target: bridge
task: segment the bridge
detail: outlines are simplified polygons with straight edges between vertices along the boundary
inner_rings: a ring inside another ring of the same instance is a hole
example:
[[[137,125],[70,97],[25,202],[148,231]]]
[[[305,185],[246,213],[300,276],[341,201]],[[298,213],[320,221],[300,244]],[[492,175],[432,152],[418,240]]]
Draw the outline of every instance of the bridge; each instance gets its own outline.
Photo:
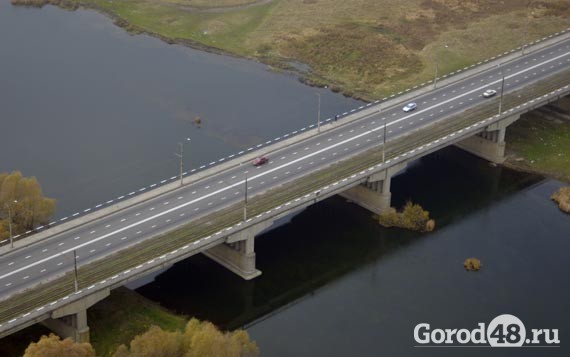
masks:
[[[245,279],[253,279],[262,273],[255,266],[254,237],[280,219],[338,193],[376,214],[390,208],[390,179],[410,162],[449,145],[455,145],[492,162],[501,163],[504,159],[506,130],[520,115],[552,102],[563,100],[570,92],[570,32],[564,31],[523,48],[516,49],[452,74],[343,114],[339,120],[328,119],[316,125],[277,138],[186,173],[182,179],[174,176],[158,185],[141,189],[52,223],[16,240],[12,245],[5,241],[0,251],[0,338],[39,322],[63,336],[70,336],[79,341],[89,341],[89,330],[86,312],[89,307],[108,296],[111,290],[199,253],[203,253]],[[256,167],[250,161],[261,155],[269,157],[269,163]],[[404,113],[402,106],[411,100],[419,104],[416,110]],[[483,98],[482,92],[494,88],[498,94],[491,98]]]

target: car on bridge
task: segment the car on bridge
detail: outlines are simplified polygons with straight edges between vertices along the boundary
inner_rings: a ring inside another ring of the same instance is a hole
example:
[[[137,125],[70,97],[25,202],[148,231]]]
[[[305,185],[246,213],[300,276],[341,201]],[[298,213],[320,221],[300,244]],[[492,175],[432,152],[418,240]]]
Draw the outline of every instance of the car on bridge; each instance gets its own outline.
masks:
[[[412,103],[408,103],[405,107],[404,105],[403,110],[405,112],[409,112],[415,110],[417,108],[417,104],[414,102],[410,102]]]
[[[483,93],[483,97],[485,98],[489,98],[495,96],[497,93],[497,91],[493,89],[489,89],[487,90]]]
[[[252,163],[255,166],[259,166],[263,165],[268,162],[268,158],[264,156],[262,156],[253,160]]]

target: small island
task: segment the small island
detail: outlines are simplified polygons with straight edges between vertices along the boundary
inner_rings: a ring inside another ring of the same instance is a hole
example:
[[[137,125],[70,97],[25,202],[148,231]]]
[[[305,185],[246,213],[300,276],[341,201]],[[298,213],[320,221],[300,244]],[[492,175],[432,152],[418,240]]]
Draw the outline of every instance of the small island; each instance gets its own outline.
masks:
[[[481,262],[479,259],[475,258],[471,257],[473,258],[469,258],[464,261],[464,268],[468,271],[479,271],[481,268]]]

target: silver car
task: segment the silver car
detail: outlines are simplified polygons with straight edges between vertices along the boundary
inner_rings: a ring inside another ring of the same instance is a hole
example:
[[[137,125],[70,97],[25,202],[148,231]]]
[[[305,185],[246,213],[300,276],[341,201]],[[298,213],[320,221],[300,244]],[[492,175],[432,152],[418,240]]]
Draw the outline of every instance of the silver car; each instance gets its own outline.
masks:
[[[414,102],[410,102],[412,103],[408,103],[405,107],[404,105],[403,110],[405,112],[409,112],[415,110],[417,108],[417,104]]]
[[[490,89],[486,90],[483,94],[483,97],[488,98],[495,96],[497,93],[497,91],[492,89]]]

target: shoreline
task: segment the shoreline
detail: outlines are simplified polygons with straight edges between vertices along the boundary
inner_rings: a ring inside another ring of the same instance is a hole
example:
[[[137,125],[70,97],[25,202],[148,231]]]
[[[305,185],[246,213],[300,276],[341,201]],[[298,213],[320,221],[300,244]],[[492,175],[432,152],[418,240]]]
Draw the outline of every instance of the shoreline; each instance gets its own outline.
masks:
[[[342,88],[337,83],[333,83],[316,73],[309,73],[299,70],[294,66],[287,63],[291,61],[298,62],[296,58],[284,58],[281,62],[270,57],[261,55],[258,57],[236,54],[220,48],[207,45],[191,39],[175,38],[169,37],[156,32],[150,31],[133,24],[127,20],[95,4],[65,0],[11,0],[11,6],[34,8],[40,9],[45,6],[51,5],[63,10],[71,11],[84,10],[91,10],[109,18],[113,24],[124,30],[131,35],[146,35],[160,40],[170,45],[178,45],[187,47],[196,50],[223,56],[251,61],[265,65],[272,71],[284,72],[295,77],[300,82],[308,86],[318,88],[327,88],[333,92],[338,93],[348,98],[368,102],[376,100],[365,95],[358,95]],[[257,3],[253,5],[261,5]]]

